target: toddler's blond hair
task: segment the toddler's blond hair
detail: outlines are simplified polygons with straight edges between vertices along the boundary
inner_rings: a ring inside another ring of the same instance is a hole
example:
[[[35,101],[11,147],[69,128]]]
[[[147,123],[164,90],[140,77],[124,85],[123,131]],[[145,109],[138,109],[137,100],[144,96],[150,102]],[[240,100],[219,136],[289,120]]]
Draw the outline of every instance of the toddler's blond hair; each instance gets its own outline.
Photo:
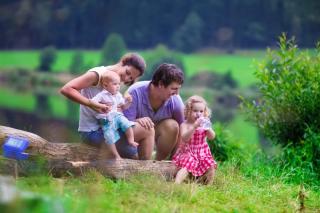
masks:
[[[211,111],[208,107],[206,100],[200,96],[196,95],[192,95],[194,96],[189,97],[185,103],[185,107],[184,112],[185,118],[188,118],[190,115],[192,111],[193,104],[196,103],[203,103],[205,105],[204,116],[205,117],[210,117],[211,115]]]

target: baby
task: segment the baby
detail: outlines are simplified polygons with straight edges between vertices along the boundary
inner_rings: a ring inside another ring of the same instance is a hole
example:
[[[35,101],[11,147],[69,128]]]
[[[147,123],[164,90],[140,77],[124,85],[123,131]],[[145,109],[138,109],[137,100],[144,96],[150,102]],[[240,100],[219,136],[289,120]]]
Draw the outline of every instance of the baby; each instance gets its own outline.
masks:
[[[128,143],[136,148],[139,144],[134,141],[134,136],[132,126],[134,126],[134,122],[129,121],[123,114],[122,111],[130,106],[132,99],[130,95],[124,98],[120,92],[120,77],[117,73],[110,71],[101,77],[101,84],[104,90],[103,90],[91,99],[93,101],[108,104],[111,109],[109,112],[101,114],[97,112],[95,116],[98,119],[99,123],[102,127],[106,143],[114,148],[110,150],[115,150],[115,144],[120,138],[120,131],[124,132],[127,138]],[[117,156],[119,154],[113,153]]]

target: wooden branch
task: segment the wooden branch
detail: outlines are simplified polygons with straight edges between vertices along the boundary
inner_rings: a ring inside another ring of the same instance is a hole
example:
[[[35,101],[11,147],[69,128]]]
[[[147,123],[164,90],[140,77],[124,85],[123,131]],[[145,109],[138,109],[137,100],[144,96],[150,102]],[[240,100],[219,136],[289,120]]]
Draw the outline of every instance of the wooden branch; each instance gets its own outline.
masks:
[[[11,136],[22,137],[29,140],[29,145],[26,152],[30,154],[30,158],[20,162],[13,160],[2,158],[0,165],[0,173],[9,174],[27,175],[29,166],[25,166],[29,163],[37,167],[36,157],[43,157],[45,160],[45,165],[41,165],[54,176],[60,176],[69,173],[76,175],[82,175],[86,170],[95,169],[105,176],[115,178],[124,178],[136,173],[152,173],[161,175],[167,178],[172,178],[174,175],[176,170],[174,165],[169,161],[139,160],[124,159],[119,161],[103,159],[103,155],[98,148],[80,143],[51,143],[37,135],[32,133],[4,126],[0,126],[0,145],[2,146],[7,136]]]

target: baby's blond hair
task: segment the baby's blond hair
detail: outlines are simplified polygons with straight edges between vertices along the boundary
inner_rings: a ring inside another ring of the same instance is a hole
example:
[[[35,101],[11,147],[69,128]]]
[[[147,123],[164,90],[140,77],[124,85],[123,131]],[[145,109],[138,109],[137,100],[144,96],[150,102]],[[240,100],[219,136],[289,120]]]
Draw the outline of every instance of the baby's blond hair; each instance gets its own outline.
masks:
[[[115,73],[117,72],[110,71],[106,71],[108,72],[104,72],[101,76],[100,80],[100,84],[102,84],[102,82],[109,82],[113,80],[118,79],[120,80],[120,78],[119,74]]]
[[[203,103],[205,105],[204,116],[205,117],[210,117],[211,115],[211,111],[208,107],[206,100],[200,96],[196,95],[192,95],[194,96],[189,97],[185,103],[185,107],[184,112],[185,117],[188,118],[190,115],[192,111],[193,105],[195,103]]]

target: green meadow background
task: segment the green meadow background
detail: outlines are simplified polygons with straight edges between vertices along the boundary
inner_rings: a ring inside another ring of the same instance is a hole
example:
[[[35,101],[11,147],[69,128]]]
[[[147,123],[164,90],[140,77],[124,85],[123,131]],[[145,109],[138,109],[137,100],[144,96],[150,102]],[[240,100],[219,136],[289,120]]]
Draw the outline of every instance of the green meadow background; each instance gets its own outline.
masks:
[[[231,71],[233,78],[238,82],[239,88],[239,95],[241,95],[241,91],[255,83],[254,70],[254,62],[261,60],[264,56],[265,50],[251,50],[249,51],[244,50],[237,51],[233,54],[228,54],[219,52],[209,51],[191,54],[181,54],[184,65],[186,77],[189,78],[201,71],[212,71],[220,73],[224,73]],[[0,69],[23,68],[34,70],[38,65],[40,51],[35,50],[19,51],[0,51]],[[0,105],[3,107],[18,109],[24,111],[32,111],[35,106],[35,100],[32,94],[17,93],[5,88],[0,88]],[[257,143],[258,138],[256,128],[246,121],[243,115],[239,112],[232,122],[225,124],[226,128],[230,130],[235,136],[247,142],[253,143]],[[67,72],[71,63],[75,50],[58,50],[56,61],[53,66],[53,72]],[[55,117],[61,118],[65,118],[67,112],[66,99],[57,93],[57,96],[50,96],[50,103]],[[96,50],[85,50],[81,51],[84,58],[84,64],[95,66],[101,61],[101,52]],[[147,58],[152,54],[152,50],[147,50],[143,51],[138,51],[143,57]]]
[[[19,177],[16,181],[16,186],[21,193],[12,205],[0,205],[4,212],[64,212],[182,212],[319,212],[320,195],[317,186],[299,185],[291,179],[295,177],[291,173],[263,158],[259,146],[257,129],[245,120],[245,116],[238,111],[233,121],[222,125],[231,136],[228,140],[236,141],[246,147],[247,155],[243,156],[245,164],[240,163],[236,158],[219,164],[214,184],[210,186],[203,186],[193,182],[187,184],[177,185],[160,177],[147,174],[141,174],[120,180],[114,180],[104,177],[96,171],[89,172],[80,177],[71,176],[60,178],[55,178],[49,175],[41,173],[31,174],[27,177]],[[231,71],[232,75],[239,85],[238,91],[239,95],[256,82],[254,75],[254,63],[264,58],[265,50],[258,51],[237,51],[233,54],[207,52],[182,55],[186,76],[191,77],[199,71],[213,71],[223,73]],[[34,71],[38,65],[39,57],[39,51],[0,51],[0,70],[15,68],[26,68]],[[0,87],[0,106],[30,112],[34,111],[36,103],[33,94],[23,93]],[[59,118],[67,118],[67,99],[57,92],[55,96],[50,96],[50,104],[53,110],[53,115]],[[65,72],[69,68],[74,51],[68,50],[59,50],[57,54],[57,60],[53,67],[54,72]],[[100,51],[86,51],[84,53],[85,64],[94,66],[100,62]],[[146,59],[151,51],[139,51]],[[301,210],[301,202],[307,207]],[[301,194],[306,197],[301,199]]]

